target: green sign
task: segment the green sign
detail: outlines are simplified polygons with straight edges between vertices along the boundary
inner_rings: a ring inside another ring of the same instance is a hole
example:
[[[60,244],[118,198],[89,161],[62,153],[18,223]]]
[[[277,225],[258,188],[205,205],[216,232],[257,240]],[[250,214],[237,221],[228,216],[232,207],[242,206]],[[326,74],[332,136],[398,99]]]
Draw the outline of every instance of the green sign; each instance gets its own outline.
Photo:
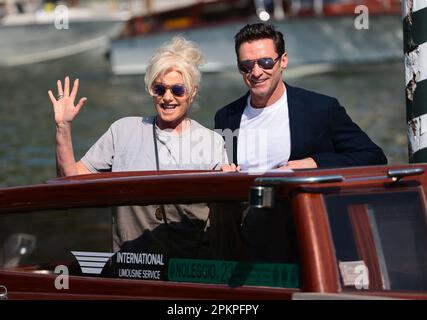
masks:
[[[300,270],[298,265],[293,264],[271,263],[255,263],[231,261],[185,259],[176,259],[174,258],[169,260],[168,269],[168,277],[170,281],[216,284],[226,284],[233,287],[245,285],[296,288],[300,288]]]

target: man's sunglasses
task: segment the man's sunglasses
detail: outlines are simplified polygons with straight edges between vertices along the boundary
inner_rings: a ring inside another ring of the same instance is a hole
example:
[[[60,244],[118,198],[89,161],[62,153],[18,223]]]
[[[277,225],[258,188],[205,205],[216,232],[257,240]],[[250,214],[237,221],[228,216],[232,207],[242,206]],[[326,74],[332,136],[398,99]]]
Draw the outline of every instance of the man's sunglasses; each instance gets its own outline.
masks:
[[[184,85],[180,84],[176,84],[168,86],[169,85],[159,84],[154,84],[152,87],[152,94],[159,97],[164,96],[164,95],[168,89],[172,92],[173,95],[177,97],[181,97],[185,95],[186,91],[186,89]]]
[[[270,58],[263,58],[251,60],[247,60],[239,61],[238,63],[238,67],[241,72],[246,73],[250,73],[256,64],[263,69],[264,69],[268,70],[273,68],[277,61],[280,59],[281,55],[279,55],[276,59]]]

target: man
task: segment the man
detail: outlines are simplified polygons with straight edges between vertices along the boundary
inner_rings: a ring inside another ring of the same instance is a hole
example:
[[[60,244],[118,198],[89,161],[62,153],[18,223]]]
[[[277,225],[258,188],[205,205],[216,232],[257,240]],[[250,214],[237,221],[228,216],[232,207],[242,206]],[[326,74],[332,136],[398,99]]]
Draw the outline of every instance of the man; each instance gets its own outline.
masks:
[[[274,169],[291,169],[385,164],[387,160],[382,150],[352,121],[338,101],[334,98],[291,86],[282,81],[282,75],[287,66],[288,60],[282,33],[275,30],[273,26],[261,23],[244,26],[235,36],[235,47],[239,69],[249,90],[247,94],[221,109],[215,115],[215,129],[221,129],[224,137],[229,159],[233,159],[234,164],[221,167],[225,171],[234,171],[240,168],[245,171],[264,171]],[[296,256],[296,239],[291,212],[286,203],[278,202],[275,209],[256,209],[248,207],[241,215],[242,221],[240,231],[241,239],[231,239],[227,243],[236,243],[240,241],[246,246],[249,259],[253,261],[280,262],[294,262],[298,260]],[[230,218],[228,213],[224,218]],[[222,236],[228,236],[225,231]]]
[[[224,132],[229,159],[240,166],[242,170],[268,170],[276,168],[287,169],[354,166],[387,164],[387,160],[382,150],[350,119],[345,110],[335,98],[291,86],[282,81],[282,75],[287,66],[288,58],[282,33],[269,24],[257,23],[244,26],[235,36],[235,47],[239,69],[249,90],[247,94],[217,111],[215,118],[215,129],[220,129]],[[234,170],[235,165],[224,168]],[[227,136],[228,131],[234,137]]]

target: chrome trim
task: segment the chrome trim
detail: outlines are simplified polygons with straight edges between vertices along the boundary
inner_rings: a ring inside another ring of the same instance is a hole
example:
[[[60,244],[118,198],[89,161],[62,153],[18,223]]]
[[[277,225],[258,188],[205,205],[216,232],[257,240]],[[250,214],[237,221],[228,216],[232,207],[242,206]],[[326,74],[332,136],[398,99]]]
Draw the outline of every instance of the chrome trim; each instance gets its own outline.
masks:
[[[249,199],[251,207],[256,208],[270,208],[274,207],[275,199],[275,188],[270,186],[254,186],[250,188],[249,195]]]
[[[407,176],[420,175],[424,173],[424,169],[422,168],[405,168],[403,169],[395,169],[389,170],[387,171],[387,175],[388,177],[393,179],[393,181],[398,181],[403,178]]]
[[[322,176],[300,177],[262,177],[255,179],[255,183],[263,185],[270,185],[293,184],[303,184],[322,183],[326,183],[341,182],[345,181],[349,182],[354,181],[367,181],[372,180],[392,178],[393,181],[398,181],[403,178],[409,176],[420,175],[425,172],[424,168],[410,168],[396,169],[388,170],[386,176],[378,176],[349,178],[345,179],[342,175],[326,175]]]
[[[266,185],[294,184],[320,183],[343,182],[345,178],[341,175],[326,175],[324,176],[298,177],[268,177],[264,178],[262,177],[255,179],[255,183]]]
[[[0,300],[3,300],[8,299],[8,292],[6,286],[2,285],[0,285]]]

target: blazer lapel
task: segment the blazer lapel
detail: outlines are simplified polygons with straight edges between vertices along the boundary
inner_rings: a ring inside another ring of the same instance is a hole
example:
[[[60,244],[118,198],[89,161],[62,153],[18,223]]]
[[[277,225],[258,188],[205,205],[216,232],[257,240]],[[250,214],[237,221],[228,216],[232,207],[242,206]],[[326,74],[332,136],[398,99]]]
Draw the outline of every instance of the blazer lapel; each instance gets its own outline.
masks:
[[[234,134],[236,129],[237,131],[240,127],[240,124],[242,116],[242,115],[247,104],[247,98],[249,94],[249,92],[246,94],[238,100],[237,100],[233,106],[234,107],[230,109],[228,116],[228,128],[230,128],[233,133],[233,142],[232,146],[233,152],[233,159],[230,159],[232,163],[238,164],[237,153],[238,133],[235,137]]]
[[[233,131],[239,128],[242,115],[246,106],[247,102],[247,98],[249,94],[249,92],[246,94],[237,101],[236,102],[230,110],[228,116],[229,125],[228,128],[229,128]]]
[[[288,104],[289,119],[291,147],[291,151],[289,160],[299,159],[303,153],[302,146],[303,148],[304,124],[304,116],[309,116],[304,114],[304,106],[296,89],[289,85],[285,83],[287,92]]]

